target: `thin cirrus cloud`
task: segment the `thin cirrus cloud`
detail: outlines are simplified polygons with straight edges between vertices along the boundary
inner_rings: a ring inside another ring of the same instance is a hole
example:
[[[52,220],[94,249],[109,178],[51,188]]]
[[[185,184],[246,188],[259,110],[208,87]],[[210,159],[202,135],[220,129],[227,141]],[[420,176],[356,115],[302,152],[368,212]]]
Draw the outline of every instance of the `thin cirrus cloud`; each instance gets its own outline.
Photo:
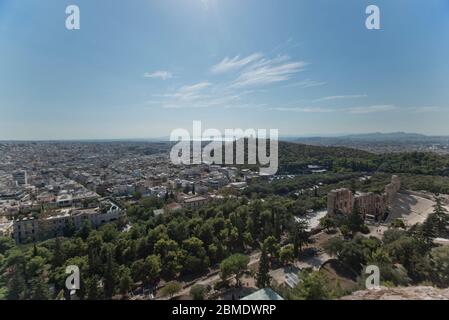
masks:
[[[401,107],[393,105],[372,105],[368,106],[363,106],[347,108],[334,108],[312,107],[280,107],[270,108],[270,110],[284,112],[312,113],[321,113],[342,112],[348,114],[360,115],[376,113],[397,111],[404,112],[420,113],[439,112],[443,112],[448,111],[449,113],[449,108],[444,108],[436,106],[405,107]]]
[[[347,108],[334,108],[312,107],[284,107],[270,108],[274,111],[289,112],[316,113],[323,113],[342,112],[352,114],[367,114],[381,112],[385,112],[392,111],[400,109],[393,105],[372,105],[370,106],[366,106]]]
[[[171,78],[173,78],[173,74],[171,72],[167,71],[156,71],[150,73],[148,72],[144,74],[144,77],[147,78],[159,79],[163,80],[167,80]]]
[[[357,107],[349,108],[348,107],[347,112],[353,114],[367,114],[381,112],[393,111],[398,109],[399,108],[393,105],[372,105],[370,106]]]
[[[337,110],[328,108],[312,107],[302,107],[298,108],[294,107],[277,107],[275,108],[270,108],[270,110],[277,111],[282,111],[308,113],[327,113],[334,112]]]
[[[260,59],[264,56],[258,53],[256,53],[249,56],[242,58],[239,57],[241,56],[236,56],[233,58],[226,57],[219,63],[213,66],[212,65],[211,72],[214,73],[223,73],[238,70],[255,61]]]
[[[191,99],[183,99],[185,100],[176,99],[173,101],[168,101],[161,105],[164,109],[169,109],[192,108],[190,109],[199,108],[223,107],[225,108],[249,108],[253,106],[249,104],[239,104],[239,98],[234,96],[220,96],[202,95],[198,95]]]
[[[214,83],[207,81],[182,86],[165,94],[155,96],[161,99],[150,104],[157,104],[165,108],[186,108],[213,107],[236,108],[260,108],[261,104],[246,98],[259,90],[265,85],[289,80],[297,73],[301,71],[307,64],[302,61],[293,61],[287,56],[281,56],[271,59],[265,58],[261,53],[255,53],[246,57],[236,56],[232,58],[227,57],[217,64],[212,66],[209,70],[212,74],[218,75],[226,73],[233,73],[234,79],[227,80],[219,77]],[[148,77],[165,79],[172,76],[161,71],[150,74],[145,75]],[[308,86],[316,84],[308,82]]]
[[[390,105],[371,105],[373,106],[358,107],[354,108],[350,108],[346,111],[353,114],[366,114],[380,112],[396,111],[416,113],[421,113],[440,112],[449,111],[449,109],[436,106],[426,106],[410,107]]]
[[[421,113],[436,112],[449,111],[449,108],[444,108],[437,106],[423,106],[419,107],[412,107],[411,110],[415,113]]]
[[[351,99],[364,98],[369,97],[365,94],[360,94],[356,95],[339,95],[323,97],[318,99],[315,99],[314,102],[330,101],[337,100]]]
[[[242,58],[239,55],[232,58],[227,57],[217,64],[211,67],[210,71],[215,74],[221,74],[229,72],[239,72],[237,79],[230,86],[236,88],[241,87],[248,87],[261,86],[273,83],[290,80],[294,75],[303,70],[307,63],[303,61],[293,61],[287,56],[281,56],[271,59],[265,58],[261,53],[255,53]],[[317,85],[318,83],[304,83],[304,85]]]
[[[312,79],[308,79],[301,81],[292,83],[285,86],[287,88],[297,87],[300,88],[308,88],[322,86],[326,84],[326,82],[320,81],[310,80]]]
[[[150,104],[157,104],[166,109],[195,108],[222,107],[229,108],[251,108],[256,106],[249,104],[245,104],[241,101],[241,97],[245,94],[232,94],[220,89],[209,82],[202,82],[194,84],[182,86],[173,93],[156,96],[162,98],[162,101],[150,102]]]
[[[198,100],[205,97],[204,90],[213,85],[209,82],[201,82],[191,85],[187,85],[183,86],[173,93],[163,95],[164,98],[172,99],[171,103],[190,101]]]
[[[253,63],[243,70],[233,84],[234,87],[248,87],[264,85],[290,80],[293,76],[303,70],[307,64],[305,61],[291,61],[287,56],[282,56],[274,59],[261,59]]]
[[[196,84],[190,85],[188,85],[181,87],[179,91],[185,93],[190,93],[200,91],[212,85],[210,82],[201,82]]]

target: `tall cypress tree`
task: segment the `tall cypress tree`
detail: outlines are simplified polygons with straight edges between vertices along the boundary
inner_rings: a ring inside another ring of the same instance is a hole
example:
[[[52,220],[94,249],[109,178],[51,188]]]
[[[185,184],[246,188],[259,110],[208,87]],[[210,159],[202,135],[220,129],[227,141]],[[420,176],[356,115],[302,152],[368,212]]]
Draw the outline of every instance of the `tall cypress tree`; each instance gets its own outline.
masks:
[[[447,228],[449,221],[449,216],[447,211],[444,207],[442,203],[442,198],[438,197],[436,197],[436,202],[434,206],[434,209],[433,214],[435,215],[436,231],[437,235],[443,237],[447,236],[448,230],[447,232]]]
[[[259,269],[256,278],[256,283],[259,288],[263,288],[267,287],[270,283],[271,278],[269,274],[269,260],[268,256],[267,251],[263,246],[262,248],[262,252],[261,257],[259,263]]]
[[[62,265],[64,262],[64,258],[63,253],[61,240],[60,238],[56,238],[55,241],[54,253],[52,263],[53,267],[57,267],[62,266]]]
[[[115,291],[116,283],[116,279],[114,267],[114,259],[112,254],[113,253],[108,250],[107,256],[107,260],[106,265],[104,277],[104,294],[106,298],[110,298],[114,295]]]

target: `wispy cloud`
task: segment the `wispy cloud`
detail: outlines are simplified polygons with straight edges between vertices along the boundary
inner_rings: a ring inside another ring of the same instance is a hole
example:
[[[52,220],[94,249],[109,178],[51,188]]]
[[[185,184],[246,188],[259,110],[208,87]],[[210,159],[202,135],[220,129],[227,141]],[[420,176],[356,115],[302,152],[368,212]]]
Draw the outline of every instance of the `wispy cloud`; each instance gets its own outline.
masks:
[[[198,100],[204,97],[204,90],[213,85],[209,82],[201,82],[191,85],[187,85],[183,86],[174,92],[172,93],[162,95],[163,98],[169,99],[171,103],[177,102],[181,104],[181,102]]]
[[[233,84],[234,87],[243,87],[263,85],[289,80],[295,74],[303,70],[307,63],[302,61],[291,61],[287,56],[281,56],[274,59],[261,59],[245,68]]]
[[[219,63],[211,67],[210,70],[213,74],[220,74],[228,72],[234,72],[234,80],[216,78],[213,82],[205,81],[181,86],[175,89],[171,88],[164,94],[153,95],[154,99],[147,103],[153,105],[158,105],[164,108],[203,108],[210,107],[233,108],[260,108],[262,105],[254,97],[255,93],[264,92],[267,88],[260,88],[264,85],[277,82],[286,81],[290,79],[305,67],[307,63],[300,61],[292,61],[288,56],[281,56],[271,59],[264,58],[263,54],[255,53],[246,57],[236,56],[232,58],[226,57]],[[173,76],[162,71],[145,75],[148,77],[158,77],[164,79]],[[303,85],[315,85],[310,82]]]
[[[398,111],[405,113],[423,113],[440,112],[449,111],[449,108],[445,108],[438,106],[416,106],[418,107],[387,105],[373,105],[371,106],[360,107],[352,108],[348,108],[347,111],[353,114],[366,114],[379,112]]]
[[[444,108],[437,106],[422,106],[418,107],[412,107],[411,110],[415,113],[423,113],[434,112],[449,111],[449,108]]]
[[[277,107],[275,108],[270,108],[270,110],[279,111],[295,112],[306,113],[327,113],[334,112],[337,110],[329,108],[313,107]]]
[[[308,79],[301,81],[292,83],[285,86],[285,87],[289,88],[291,87],[308,88],[313,87],[322,86],[326,84],[326,82],[311,80],[312,79]]]
[[[232,104],[225,107],[227,109],[257,109],[267,106],[264,104],[253,104],[247,103],[249,104]]]
[[[355,114],[367,114],[371,113],[384,112],[398,110],[399,108],[393,105],[370,105],[372,106],[367,106],[348,108],[347,111],[348,113]]]
[[[340,95],[330,96],[319,98],[312,101],[317,102],[328,101],[337,100],[351,99],[364,98],[368,96],[365,94],[359,94],[357,95]]]
[[[233,92],[226,89],[225,87],[208,82],[202,82],[194,84],[182,86],[173,92],[161,95],[155,95],[159,100],[148,101],[148,104],[157,105],[167,109],[194,108],[215,108],[219,107],[226,108],[255,108],[261,106],[241,100],[244,96],[249,94],[249,92]]]
[[[233,58],[226,57],[219,63],[211,67],[211,72],[216,73],[224,73],[226,72],[238,70],[251,63],[262,58],[262,54],[256,53],[249,56],[242,58],[239,57],[241,56],[236,56]]]
[[[370,106],[365,106],[346,108],[337,108],[315,107],[282,107],[270,108],[270,110],[289,112],[314,113],[328,113],[337,112],[351,114],[365,114],[381,112],[387,112],[397,110],[401,108],[391,105],[372,105]]]
[[[240,98],[236,96],[224,96],[220,97],[208,95],[202,95],[190,100],[181,100],[177,99],[170,101],[164,102],[161,106],[166,109],[176,109],[187,108],[191,109],[204,108],[241,108],[239,109],[248,108],[255,108],[256,105],[249,104],[245,104],[241,103]]]
[[[167,71],[156,71],[150,73],[148,72],[144,74],[144,77],[147,78],[157,78],[162,80],[166,80],[172,78],[173,76],[173,74],[171,72]]]
[[[198,92],[212,85],[210,82],[202,82],[195,84],[191,85],[187,85],[180,88],[179,92],[182,93],[188,94]]]

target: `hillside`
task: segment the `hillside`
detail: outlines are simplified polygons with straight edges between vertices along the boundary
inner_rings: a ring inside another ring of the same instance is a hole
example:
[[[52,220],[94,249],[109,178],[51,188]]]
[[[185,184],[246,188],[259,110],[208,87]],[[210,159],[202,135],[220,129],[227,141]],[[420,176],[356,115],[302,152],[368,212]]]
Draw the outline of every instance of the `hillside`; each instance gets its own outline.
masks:
[[[315,146],[288,142],[279,142],[279,160],[281,173],[300,173],[307,169],[307,165],[313,164],[322,166],[329,171],[340,172],[369,172],[404,173],[424,175],[430,175],[449,176],[449,155],[441,155],[429,152],[417,152],[376,154],[361,150],[344,147]]]
[[[417,286],[415,287],[407,287],[389,288],[383,287],[378,290],[369,290],[357,291],[348,296],[340,298],[340,300],[449,300],[449,289],[438,289],[433,287],[421,286]]]
[[[378,167],[374,162],[377,155],[361,150],[343,147],[327,147],[285,142],[279,142],[279,160],[281,173],[301,173],[306,170],[308,165],[319,165],[330,171],[339,171],[348,169],[351,171],[370,171],[374,170]]]

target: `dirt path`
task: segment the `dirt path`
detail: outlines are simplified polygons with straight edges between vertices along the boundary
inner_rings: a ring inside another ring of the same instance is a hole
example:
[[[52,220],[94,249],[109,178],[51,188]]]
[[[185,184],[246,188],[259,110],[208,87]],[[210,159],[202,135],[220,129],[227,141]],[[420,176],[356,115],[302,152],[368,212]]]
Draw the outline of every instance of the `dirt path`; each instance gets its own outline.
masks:
[[[185,287],[174,297],[177,297],[191,294],[190,293],[190,290],[193,285],[198,284],[205,286],[213,286],[213,284],[221,280],[220,276],[219,269],[216,269],[211,271],[208,275],[193,282],[193,284]],[[260,251],[256,251],[249,255],[250,260],[248,266],[254,265],[254,264],[258,263],[260,259],[261,253]],[[165,298],[160,298],[163,299],[167,299]]]

